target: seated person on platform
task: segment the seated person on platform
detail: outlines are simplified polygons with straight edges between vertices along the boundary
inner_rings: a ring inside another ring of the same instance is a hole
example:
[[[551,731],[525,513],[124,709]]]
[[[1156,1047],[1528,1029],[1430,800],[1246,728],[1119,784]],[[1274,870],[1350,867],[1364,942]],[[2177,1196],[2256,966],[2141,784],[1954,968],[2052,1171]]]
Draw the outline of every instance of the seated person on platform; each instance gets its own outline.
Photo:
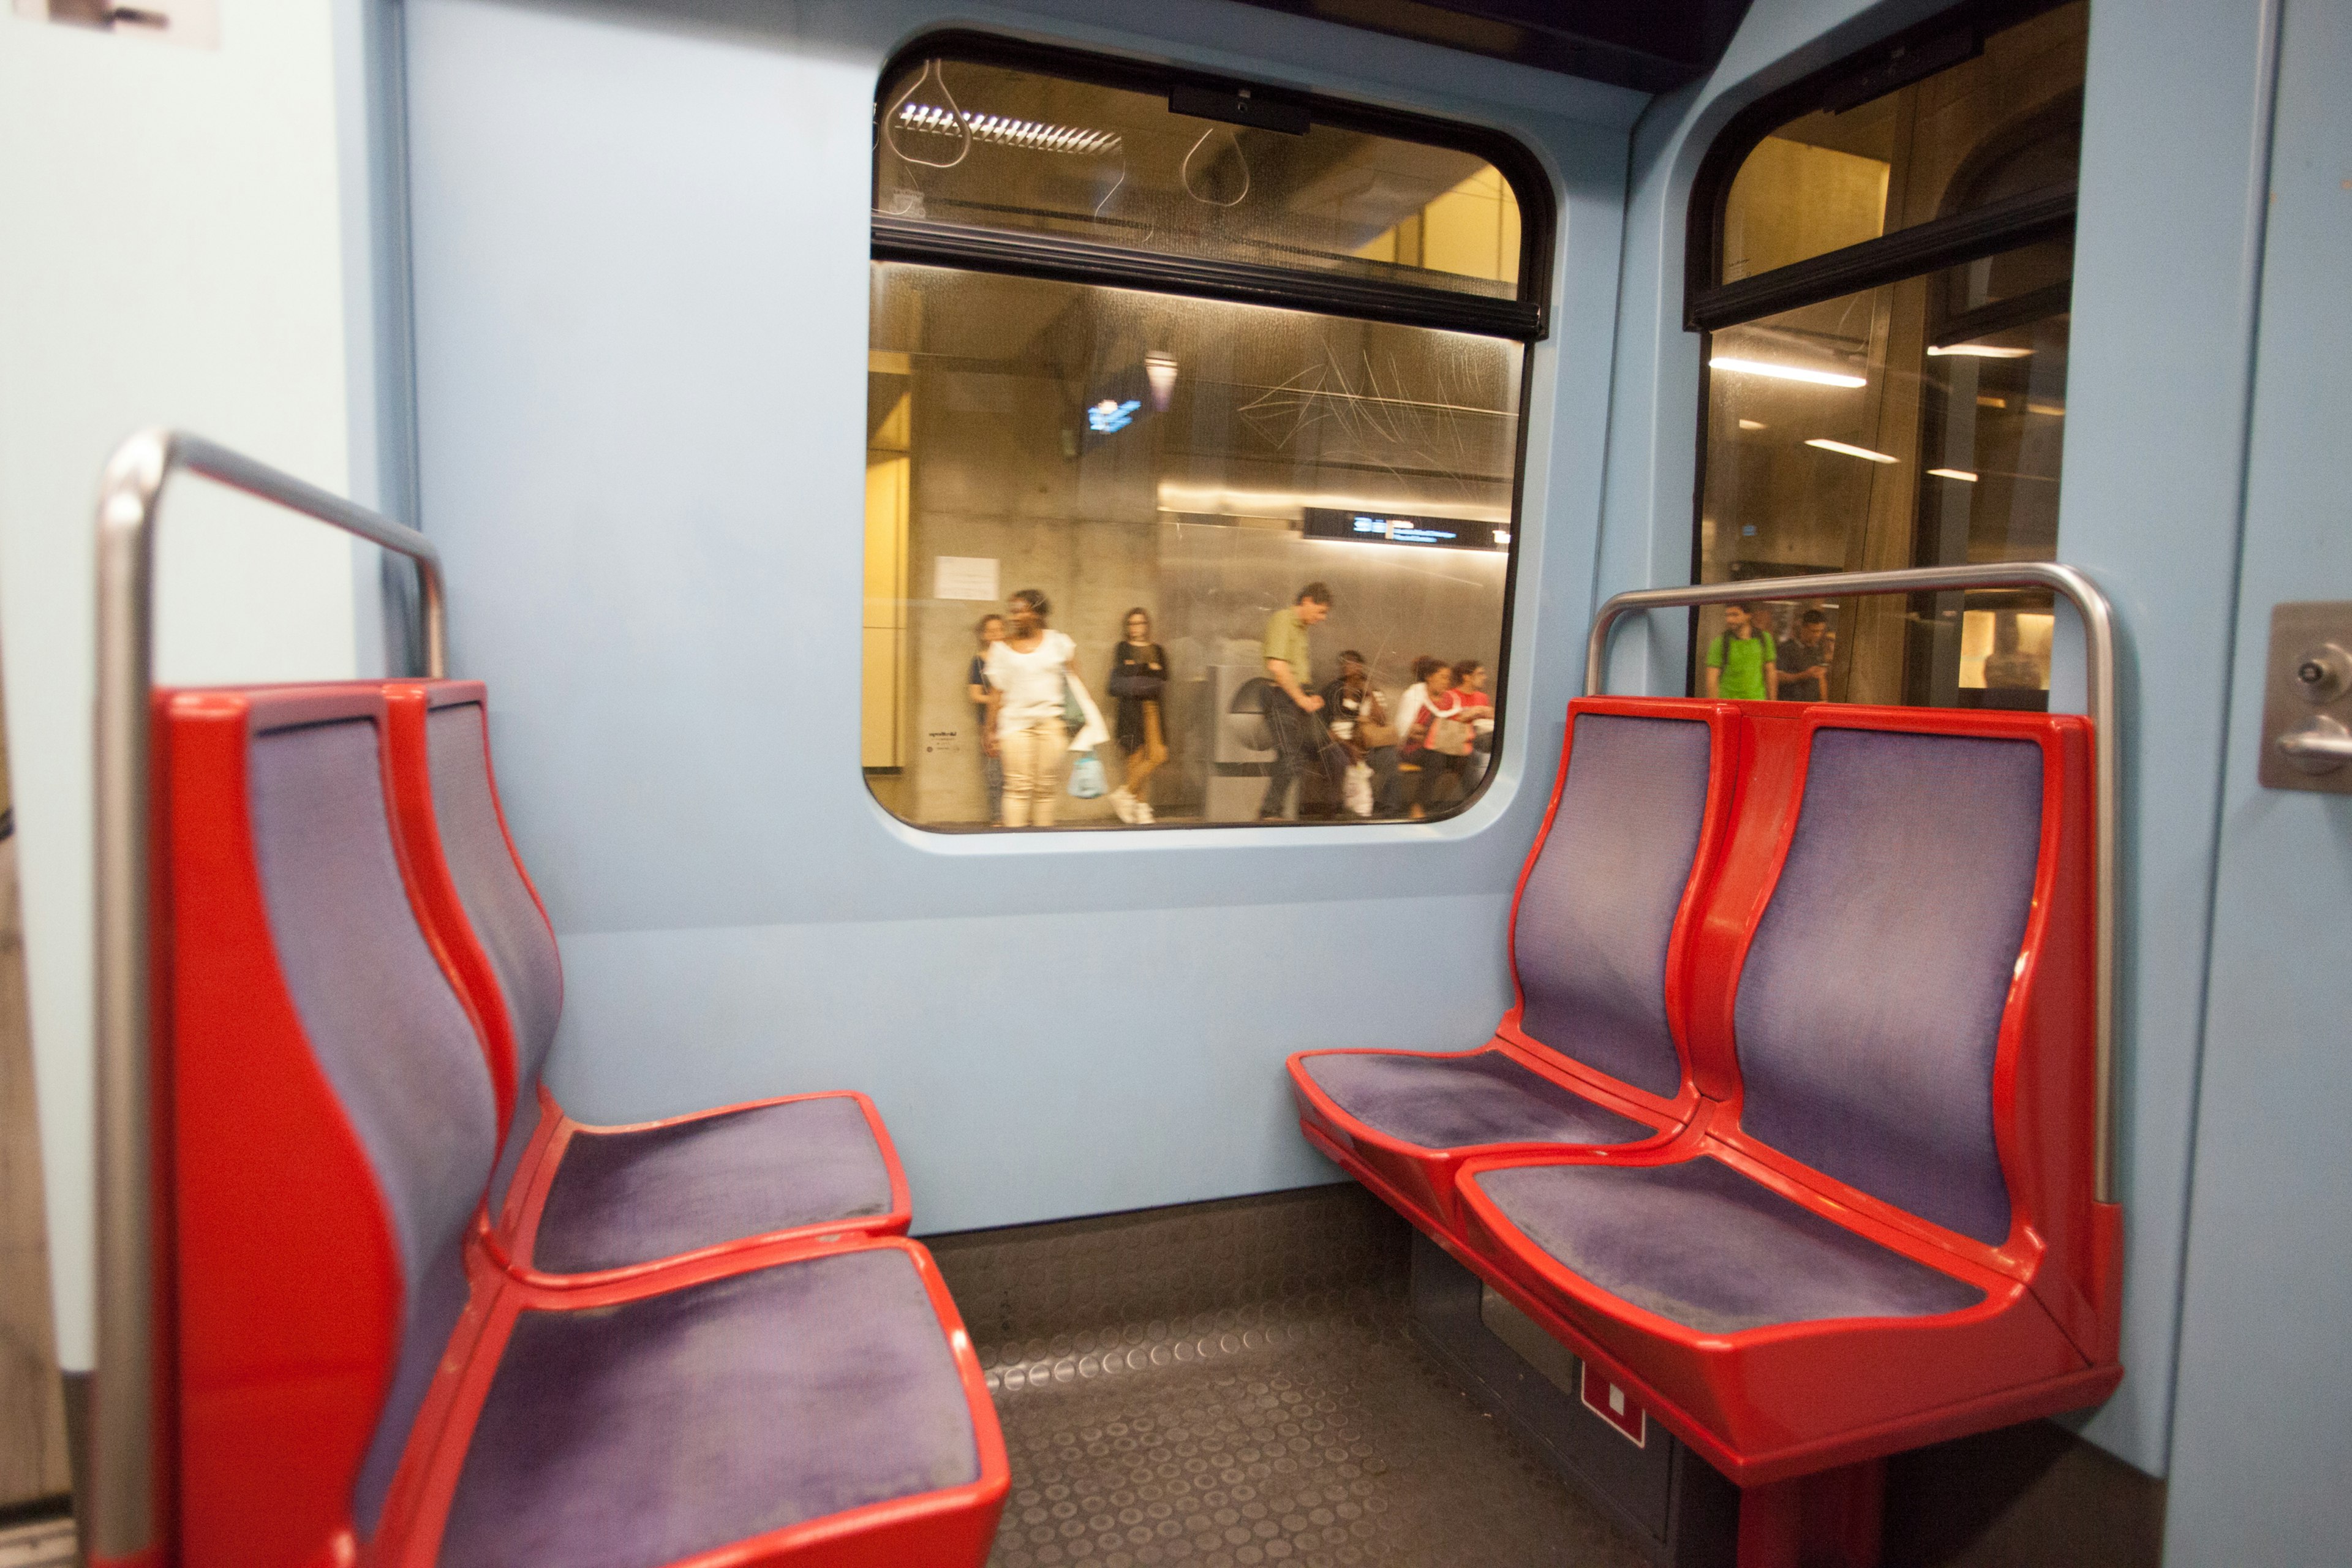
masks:
[[[1470,722],[1472,710],[1453,689],[1454,667],[1433,657],[1423,656],[1415,661],[1416,685],[1407,690],[1401,703],[1401,765],[1419,769],[1407,816],[1416,820],[1425,816],[1449,782],[1458,786],[1457,794],[1466,794],[1468,768],[1475,754],[1475,734]]]
[[[1473,731],[1473,758],[1464,780],[1465,794],[1477,786],[1490,763],[1493,742],[1494,708],[1492,697],[1487,693],[1488,673],[1486,666],[1475,658],[1466,658],[1454,663],[1455,689],[1469,710],[1467,717]]]
[[[1403,808],[1395,727],[1390,721],[1383,698],[1369,679],[1369,668],[1361,654],[1350,648],[1339,655],[1341,675],[1323,689],[1324,710],[1333,735],[1348,752],[1352,762],[1369,766],[1372,775],[1372,816],[1397,816]]]

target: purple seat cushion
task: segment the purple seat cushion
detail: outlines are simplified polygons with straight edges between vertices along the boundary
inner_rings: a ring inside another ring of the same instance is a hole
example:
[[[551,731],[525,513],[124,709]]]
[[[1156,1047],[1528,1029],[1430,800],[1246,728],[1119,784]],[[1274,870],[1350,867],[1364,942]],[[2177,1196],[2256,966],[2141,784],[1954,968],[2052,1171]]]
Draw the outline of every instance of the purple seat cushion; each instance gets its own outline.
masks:
[[[1335,1103],[1363,1124],[1418,1147],[1449,1149],[1508,1142],[1622,1143],[1648,1137],[1654,1129],[1593,1103],[1531,1070],[1500,1051],[1489,1049],[1464,1056],[1421,1057],[1392,1053],[1344,1053],[1306,1056],[1304,1070]]]
[[[372,1538],[411,1426],[467,1300],[461,1241],[491,1166],[497,1136],[495,1098],[479,1037],[416,923],[394,848],[383,791],[378,728],[362,718],[299,726],[257,735],[251,744],[248,787],[257,862],[277,958],[310,1050],[363,1146],[400,1249],[404,1318],[399,1357],[372,1443],[353,1488],[354,1521]]]
[[[861,1106],[847,1096],[828,1096],[728,1112],[640,1131],[576,1133],[567,1145],[548,1193],[532,1249],[532,1267],[552,1273],[583,1273],[653,1261],[692,1250],[798,1226],[874,1217],[890,1212],[892,1196],[887,1168]]]
[[[1823,729],[1813,741],[1801,815],[1781,872],[1742,970],[1734,1016],[1743,1086],[1742,1129],[1778,1150],[1916,1215],[1991,1245],[2006,1240],[2011,1214],[1993,1125],[1993,1073],[1999,1031],[2030,910],[2041,842],[2042,751],[2031,741]]]
[[[1670,938],[1696,858],[1706,803],[1711,733],[1702,721],[1586,713],[1577,715],[1569,766],[1553,823],[1525,884],[1515,922],[1514,959],[1524,1005],[1520,1026],[1528,1037],[1627,1083],[1670,1099],[1679,1090],[1683,1070],[1665,1012],[1665,968]]]
[[[613,1307],[521,1313],[501,1357],[462,1467],[438,1559],[440,1568],[505,1568],[542,1563],[574,1568],[651,1568],[855,1507],[970,1483],[981,1473],[973,1421],[940,1324],[908,1255],[881,1248],[804,1259]]]
[[[1708,1158],[1657,1166],[1529,1165],[1483,1172],[1472,1179],[1528,1239],[1580,1277],[1633,1305],[1703,1333],[1729,1333],[1772,1324],[1856,1317],[1923,1316],[1963,1310],[1985,1300],[1979,1289],[1876,1245]]]

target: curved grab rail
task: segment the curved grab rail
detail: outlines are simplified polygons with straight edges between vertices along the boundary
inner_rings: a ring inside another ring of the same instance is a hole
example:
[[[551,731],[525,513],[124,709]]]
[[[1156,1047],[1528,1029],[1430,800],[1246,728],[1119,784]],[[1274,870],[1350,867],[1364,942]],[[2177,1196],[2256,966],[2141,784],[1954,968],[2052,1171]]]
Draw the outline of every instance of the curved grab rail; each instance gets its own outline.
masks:
[[[125,439],[107,463],[97,508],[97,673],[95,721],[97,1314],[87,1497],[82,1509],[85,1550],[94,1561],[141,1560],[162,1542],[154,1351],[157,1278],[154,1263],[149,972],[150,691],[152,684],[153,540],[163,487],[174,471],[198,474],[415,559],[422,577],[429,677],[446,674],[444,587],[437,552],[425,536],[313,486],[194,435],[150,428]]]
[[[2089,578],[2074,567],[2048,563],[2002,563],[1777,578],[1634,591],[1613,595],[1599,608],[1589,637],[1585,695],[1603,694],[1610,637],[1618,620],[1632,613],[1762,599],[1823,598],[2002,587],[2046,587],[2066,595],[2081,616],[2087,647],[2087,679],[2095,770],[2095,1093],[2094,1184],[2097,1201],[2115,1202],[2116,1060],[2115,1032],[2119,894],[2117,835],[2120,753],[2117,727],[2114,622],[2109,600]]]

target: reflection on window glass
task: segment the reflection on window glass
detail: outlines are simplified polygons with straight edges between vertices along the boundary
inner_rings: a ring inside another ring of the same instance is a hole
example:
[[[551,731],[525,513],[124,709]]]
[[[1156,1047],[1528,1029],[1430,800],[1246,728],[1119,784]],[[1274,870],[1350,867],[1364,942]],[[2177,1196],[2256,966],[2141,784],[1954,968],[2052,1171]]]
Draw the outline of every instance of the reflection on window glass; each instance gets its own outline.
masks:
[[[2052,220],[2011,209],[2009,247],[1963,228],[1875,273],[1916,272],[1878,287],[1832,296],[1833,282],[1775,269],[1853,246],[1857,267],[1894,256],[1886,237],[1940,216],[1982,210],[2013,197],[2074,189],[2078,157],[2085,5],[2075,0],[1986,38],[1982,54],[1849,110],[1809,112],[1764,140],[1744,162],[1724,207],[1724,279],[1753,279],[1738,297],[1764,313],[1709,333],[1705,467],[1696,548],[1698,580],[1714,583],[2057,557],[2073,252],[2071,237],[2039,238]],[[2024,708],[2047,707],[2053,611],[2048,592],[2002,590],[1912,597],[1780,598],[1696,614],[1692,688],[1738,698]]]
[[[873,268],[864,707],[866,771],[877,798],[902,819],[929,826],[1099,826],[1152,823],[1403,817],[1454,809],[1480,781],[1489,761],[1512,531],[1522,345],[1499,339],[1115,289],[900,263]]]
[[[2048,267],[2012,254],[1790,310],[1716,333],[1711,340],[1706,480],[1701,519],[1701,582],[1718,582],[1917,565],[2055,559],[2064,422],[2068,320],[2062,258],[2054,294],[2042,285],[1999,300],[1989,297],[2003,270],[2038,274]],[[1779,602],[1753,606],[1756,636],[1770,642],[1780,671],[1813,671],[1788,697],[1815,698],[1821,658],[1780,646],[1801,638],[1804,616],[1822,614],[1815,633],[1841,656],[1819,696],[1857,701],[2036,706],[2048,688],[2049,595],[2002,591],[1927,598]],[[1754,655],[1748,637],[1726,639],[1723,611],[1700,616],[1701,668]]]
[[[1775,130],[1748,154],[1734,180],[1725,211],[1721,282],[1738,280],[1929,221],[2035,191],[2072,186],[2075,177],[2087,17],[2084,0],[2075,1],[1988,37],[1981,56],[1843,111],[1816,110]]]
[[[1519,202],[1507,179],[1477,153],[1314,123],[1299,111],[1295,131],[1244,126],[1172,111],[1170,97],[972,61],[936,58],[911,62],[881,86],[875,195],[877,215],[1077,238],[1149,251],[1384,280],[1501,299],[1516,298],[1521,247]]]

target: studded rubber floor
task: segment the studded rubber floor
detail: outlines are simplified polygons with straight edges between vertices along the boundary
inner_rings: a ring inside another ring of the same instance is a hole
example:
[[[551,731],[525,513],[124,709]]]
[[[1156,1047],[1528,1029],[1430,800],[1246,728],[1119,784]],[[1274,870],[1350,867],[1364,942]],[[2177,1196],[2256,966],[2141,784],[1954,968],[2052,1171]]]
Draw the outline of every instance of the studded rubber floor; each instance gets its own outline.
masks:
[[[1397,1568],[1633,1568],[1647,1561],[1632,1541],[1558,1479],[1510,1433],[1485,1415],[1413,1341],[1406,1325],[1408,1238],[1402,1224],[1356,1188],[1334,1188],[930,1241],[986,1365],[1011,1455],[1013,1488],[991,1568],[1096,1568],[1391,1565]]]

